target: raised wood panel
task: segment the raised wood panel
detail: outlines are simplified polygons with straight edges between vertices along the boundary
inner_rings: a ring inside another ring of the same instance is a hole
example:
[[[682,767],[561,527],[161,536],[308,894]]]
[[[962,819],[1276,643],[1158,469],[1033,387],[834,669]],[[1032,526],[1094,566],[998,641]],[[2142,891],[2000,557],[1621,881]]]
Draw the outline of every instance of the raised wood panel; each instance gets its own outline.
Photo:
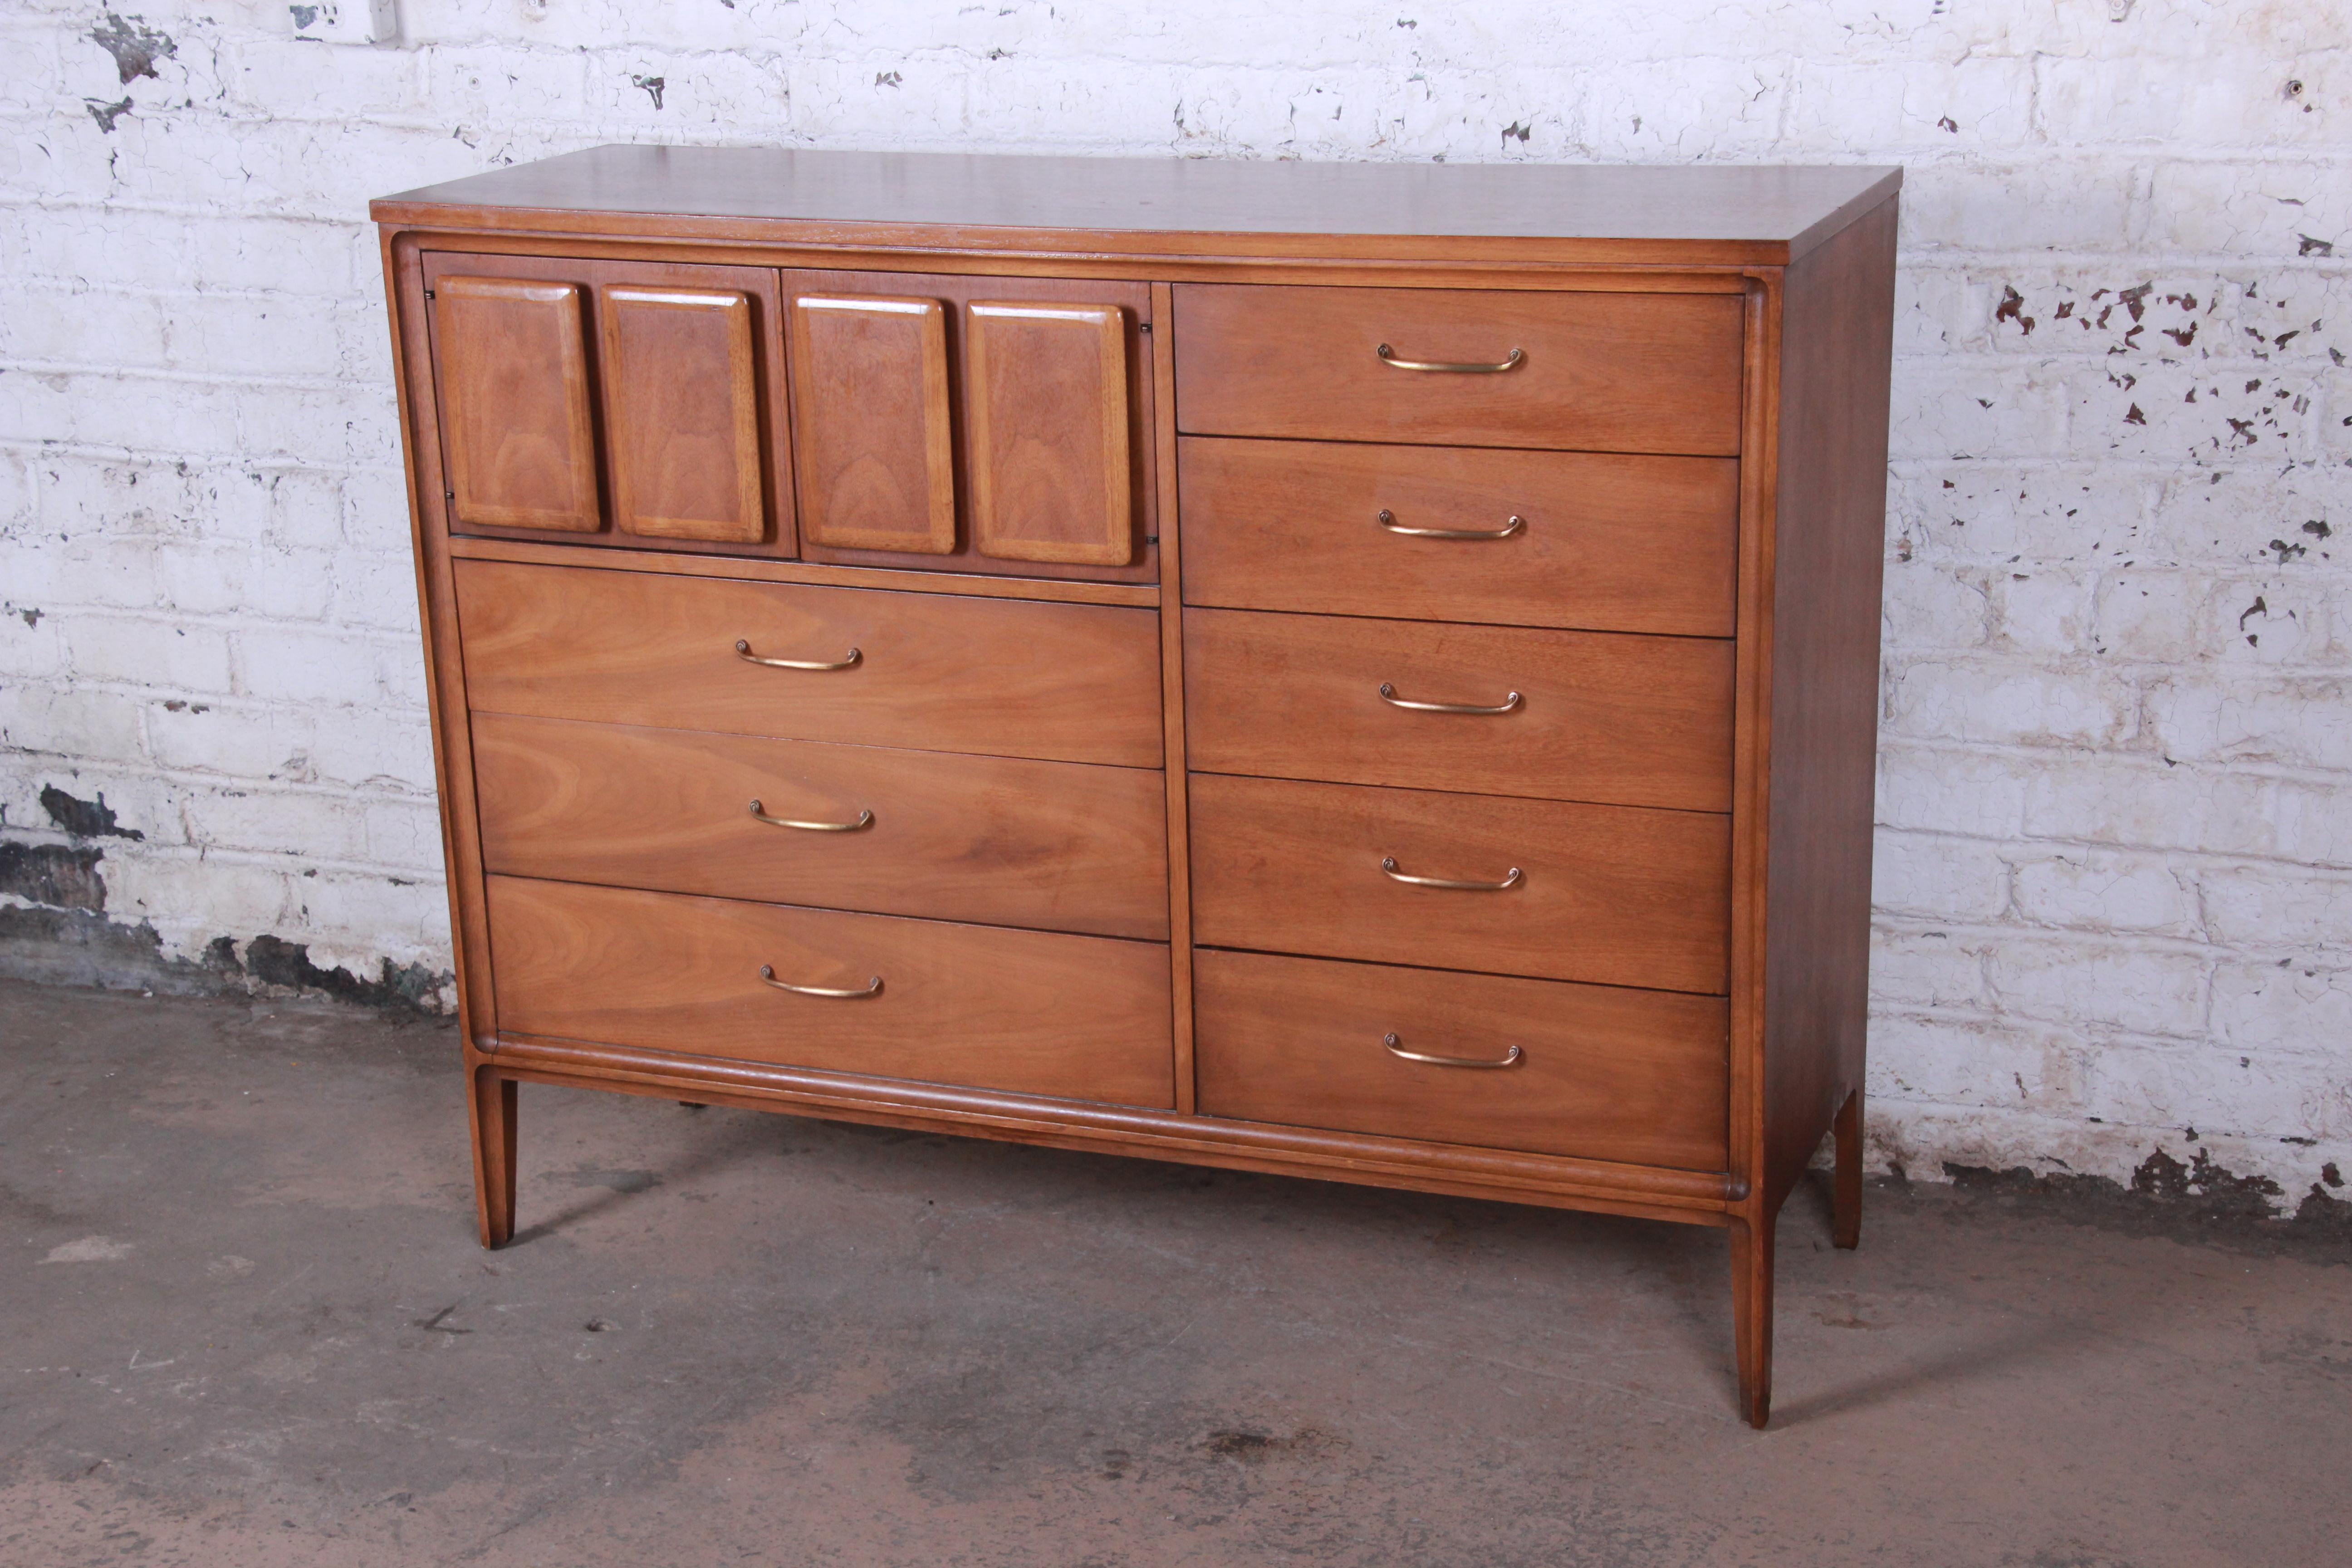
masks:
[[[1727,456],[1740,451],[1742,306],[1737,296],[1314,288],[1188,284],[1175,289],[1179,428],[1188,434]],[[1493,374],[1402,368],[1400,363],[1498,366],[1518,360]]]
[[[956,548],[956,510],[945,309],[939,300],[859,294],[797,292],[792,296],[789,345],[802,535],[809,542],[834,547],[929,554],[950,554]]]
[[[457,523],[589,533],[602,529],[583,289],[572,283],[503,277],[442,276],[435,288],[434,343],[451,513]]]
[[[1162,945],[496,877],[488,879],[488,916],[504,1029],[735,1060],[1164,1109],[1172,1105],[1166,951]],[[787,984],[854,990],[882,981],[876,994],[846,999],[779,991],[761,977],[763,965]]]
[[[1722,637],[1734,631],[1738,465],[1732,459],[1192,437],[1179,443],[1189,546],[1182,588],[1187,605]],[[1497,538],[1440,538],[1398,530],[1500,534]]]
[[[484,855],[491,871],[527,877],[1163,941],[1170,933],[1164,782],[1160,772],[482,714],[473,727]],[[866,826],[838,832],[762,822],[751,813],[754,801],[764,816],[789,823]]]
[[[1185,608],[1189,765],[1215,772],[1718,811],[1730,805],[1733,645],[1723,641]],[[1521,700],[1505,713],[1438,713],[1400,708],[1381,690],[1403,700],[1502,707],[1515,691]]]
[[[1194,940],[1200,944],[1711,994],[1726,991],[1729,920],[1729,820],[1722,816],[1193,773],[1190,789]],[[1498,883],[1520,876],[1503,891],[1467,890],[1405,885],[1382,869],[1386,859],[1404,875]]]
[[[1727,1005],[1720,998],[1243,952],[1204,951],[1196,956],[1198,1092],[1202,1114],[1697,1170],[1722,1170],[1725,1155]],[[1404,1051],[1510,1065],[1475,1068],[1402,1059],[1383,1043],[1391,1036]]]
[[[953,451],[955,526],[951,548],[944,552],[908,552],[805,540],[803,557],[825,564],[924,569],[1044,580],[1150,584],[1159,578],[1157,410],[1173,404],[1160,394],[1152,290],[1131,282],[1010,273],[967,275],[809,268],[781,274],[788,296],[856,299],[880,295],[935,301],[942,307]],[[1031,513],[1021,532],[1011,511],[991,522],[1002,544],[983,550],[981,489],[1000,459],[1014,459],[1011,502],[1023,491],[1072,490],[1077,510],[1057,518]],[[1126,474],[1124,556],[1113,544],[1109,480],[1113,471]],[[1125,458],[1116,464],[1103,460],[1114,433],[1103,420],[1115,402],[1125,421]],[[1078,312],[1066,319],[974,316],[974,308]],[[1041,364],[1017,340],[1040,333],[1051,341],[1050,363]],[[1073,543],[1095,543],[1097,560],[1045,559]],[[1010,412],[993,419],[982,391],[992,382]]]
[[[752,301],[744,292],[616,284],[599,290],[604,350],[602,382],[614,486],[615,526],[637,535],[720,542],[757,543],[767,535]]]
[[[1135,555],[1125,314],[1117,305],[977,300],[968,305],[965,408],[970,437],[971,520],[975,547],[984,557],[1122,567]]]
[[[1162,759],[1157,617],[1149,610],[664,576],[652,574],[459,560],[455,570],[470,701],[477,711],[1151,768]],[[845,665],[835,669],[788,669],[752,663],[745,655]]]

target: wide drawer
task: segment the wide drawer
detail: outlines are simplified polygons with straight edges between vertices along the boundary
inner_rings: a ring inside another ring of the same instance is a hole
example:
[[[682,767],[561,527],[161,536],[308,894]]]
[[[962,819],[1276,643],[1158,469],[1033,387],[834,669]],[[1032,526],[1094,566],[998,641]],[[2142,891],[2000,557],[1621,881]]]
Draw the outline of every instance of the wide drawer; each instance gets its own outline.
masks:
[[[489,928],[501,1029],[813,1069],[1159,1108],[1173,1106],[1170,972],[1165,944],[1015,931],[494,877],[488,879]],[[762,971],[787,984],[862,993],[877,977],[879,990],[850,996],[801,994],[769,983]]]
[[[1726,1167],[1728,1005],[1720,998],[1239,952],[1202,952],[1195,960],[1195,1047],[1200,1110],[1216,1116],[1694,1170]]]
[[[1161,941],[1169,935],[1164,775],[1155,771],[584,723],[481,713],[472,731],[485,864],[493,873]]]
[[[1190,782],[1194,941],[1202,944],[1710,994],[1727,991],[1730,819],[1716,815],[1197,774]],[[1409,877],[1477,885],[1429,887]]]
[[[1152,610],[679,577],[654,574],[460,561],[455,563],[468,702],[475,710],[961,752],[1156,767],[1162,758],[1158,619]],[[786,668],[759,660],[779,659],[832,668]]]
[[[1174,290],[1178,426],[1186,433],[1735,456],[1740,448],[1743,298],[1731,294],[1407,289],[1236,285],[1178,285]]]
[[[1215,772],[1718,811],[1730,806],[1734,645],[1728,641],[1233,611],[1185,609],[1188,755],[1194,768]],[[1413,702],[1486,711],[1428,711]]]
[[[1183,602],[1200,605],[1723,637],[1734,633],[1738,464],[1729,459],[1190,437],[1179,444],[1184,513]]]

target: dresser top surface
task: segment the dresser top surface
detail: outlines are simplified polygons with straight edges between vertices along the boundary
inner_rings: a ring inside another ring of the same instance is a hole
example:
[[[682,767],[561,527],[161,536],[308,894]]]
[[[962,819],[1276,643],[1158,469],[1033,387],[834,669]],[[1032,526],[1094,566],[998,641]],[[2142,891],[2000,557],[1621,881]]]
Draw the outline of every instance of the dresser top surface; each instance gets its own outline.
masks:
[[[630,235],[659,228],[713,239],[889,246],[946,243],[980,249],[1198,253],[1211,236],[1226,247],[1276,254],[1449,253],[1506,246],[1531,259],[1770,265],[1790,260],[1895,193],[1903,171],[1890,166],[1507,164],[1289,162],[605,145],[380,198],[371,208],[379,223],[477,229]]]

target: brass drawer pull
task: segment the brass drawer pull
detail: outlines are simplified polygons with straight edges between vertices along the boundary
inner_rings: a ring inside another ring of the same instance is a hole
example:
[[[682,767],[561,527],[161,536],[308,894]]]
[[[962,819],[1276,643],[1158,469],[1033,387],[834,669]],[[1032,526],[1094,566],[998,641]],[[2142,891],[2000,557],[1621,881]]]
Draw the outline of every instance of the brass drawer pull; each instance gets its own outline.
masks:
[[[1447,889],[1500,891],[1517,886],[1524,879],[1520,868],[1511,868],[1501,881],[1465,880],[1426,877],[1403,873],[1397,869],[1397,861],[1391,857],[1382,858],[1381,868],[1385,875],[1398,882],[1416,886]]]
[[[863,657],[857,647],[850,648],[845,658],[839,661],[806,661],[758,656],[752,652],[747,639],[738,639],[733,646],[738,657],[748,662],[767,667],[799,670],[825,671],[845,669],[857,665]]]
[[[792,984],[776,979],[772,966],[763,964],[760,968],[759,976],[765,984],[782,991],[814,997],[841,999],[855,999],[869,997],[879,994],[884,986],[882,977],[874,976],[866,987],[845,989],[812,986]]]
[[[1475,363],[1420,362],[1398,358],[1388,343],[1378,345],[1377,355],[1383,363],[1400,370],[1455,374],[1496,374],[1510,371],[1521,363],[1525,357],[1523,350],[1515,347],[1503,362],[1492,363]]]
[[[855,831],[871,825],[875,818],[870,809],[862,809],[855,821],[839,823],[787,819],[766,814],[761,800],[754,799],[749,805],[749,815],[759,822],[782,827],[824,833],[840,833]]]
[[[1396,522],[1391,510],[1383,509],[1378,512],[1376,520],[1380,527],[1392,533],[1407,536],[1447,540],[1474,541],[1504,539],[1519,531],[1525,527],[1524,519],[1513,514],[1503,528],[1489,530],[1470,530],[1410,527]]]
[[[1383,1037],[1383,1047],[1395,1057],[1411,1061],[1451,1067],[1491,1068],[1510,1068],[1523,1060],[1522,1048],[1516,1045],[1510,1046],[1507,1055],[1500,1058],[1471,1058],[1427,1054],[1403,1049],[1398,1034],[1389,1033]]]
[[[1508,692],[1503,703],[1494,706],[1430,702],[1406,700],[1397,697],[1392,684],[1383,682],[1379,689],[1379,695],[1385,701],[1395,707],[1418,711],[1455,714],[1484,715],[1499,715],[1507,713],[1519,707],[1523,700],[1521,694],[1515,690]]]

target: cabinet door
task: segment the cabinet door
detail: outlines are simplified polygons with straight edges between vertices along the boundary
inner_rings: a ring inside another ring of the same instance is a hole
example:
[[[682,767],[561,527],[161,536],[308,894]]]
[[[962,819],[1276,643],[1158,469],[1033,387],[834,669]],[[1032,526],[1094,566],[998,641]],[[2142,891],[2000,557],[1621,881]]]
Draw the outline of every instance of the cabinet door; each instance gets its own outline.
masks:
[[[1134,554],[1133,497],[1129,459],[1125,320],[1117,305],[976,300],[968,305],[966,408],[973,541],[980,554],[1001,559],[1076,564],[1126,565]]]
[[[609,284],[600,291],[604,355],[602,384],[614,489],[615,525],[631,534],[721,542],[759,542],[767,536],[751,299],[741,291]]]
[[[789,349],[803,538],[811,543],[835,548],[947,554],[956,548],[954,485],[944,306],[937,300],[805,292],[793,297]]]
[[[457,523],[585,532],[601,529],[582,289],[577,284],[502,277],[446,276],[437,280],[434,324],[452,510]]]

